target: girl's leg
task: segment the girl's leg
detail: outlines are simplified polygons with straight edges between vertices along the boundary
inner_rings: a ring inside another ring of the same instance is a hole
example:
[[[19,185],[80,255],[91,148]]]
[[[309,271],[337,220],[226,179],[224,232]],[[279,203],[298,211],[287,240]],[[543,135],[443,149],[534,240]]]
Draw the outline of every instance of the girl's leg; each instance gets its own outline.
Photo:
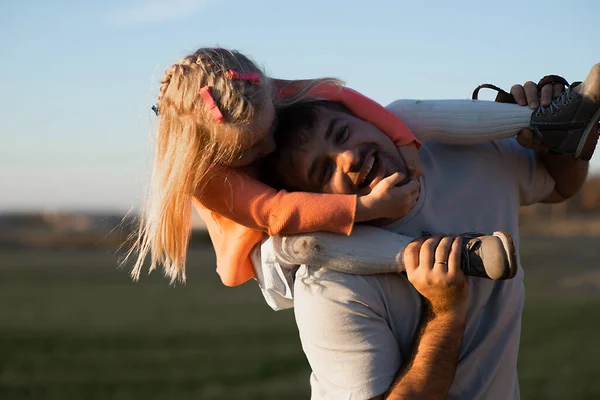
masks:
[[[529,127],[532,113],[531,109],[519,105],[477,100],[398,100],[385,107],[398,116],[420,141],[433,140],[456,144],[469,144],[490,141],[515,136],[522,129]]]
[[[276,257],[281,265],[293,265],[304,264],[326,268],[345,273],[366,275],[370,274],[404,272],[403,256],[404,250],[413,238],[401,235],[376,227],[359,224],[348,237],[337,234],[320,232],[315,233],[273,237],[273,243]],[[508,279],[513,277],[517,270],[516,252],[511,236],[505,232],[499,231],[490,235],[468,234],[460,235],[463,240],[463,255],[460,266],[467,275],[497,279]]]
[[[286,264],[293,265],[304,264],[318,266],[346,273],[364,275],[404,271],[403,260],[403,250],[414,238],[401,235],[376,227],[365,225],[357,225],[350,236],[321,232],[306,234],[273,237],[273,244],[278,260]]]

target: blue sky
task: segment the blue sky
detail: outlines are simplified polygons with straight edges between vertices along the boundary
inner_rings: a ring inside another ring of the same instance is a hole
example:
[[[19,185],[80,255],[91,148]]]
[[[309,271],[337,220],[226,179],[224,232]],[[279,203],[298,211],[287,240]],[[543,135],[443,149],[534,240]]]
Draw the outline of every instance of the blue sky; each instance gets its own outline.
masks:
[[[600,2],[593,0],[547,1],[315,1],[165,0],[79,1],[3,0],[0,15],[0,122],[0,212],[39,209],[62,210],[126,210],[139,205],[151,162],[151,144],[154,116],[150,110],[164,69],[198,47],[217,45],[238,49],[254,57],[271,75],[290,78],[337,76],[345,80],[348,85],[385,104],[399,98],[468,98],[474,86],[488,81],[504,87],[555,72],[571,81],[584,78],[590,66],[600,60]],[[600,173],[600,155],[591,164]]]

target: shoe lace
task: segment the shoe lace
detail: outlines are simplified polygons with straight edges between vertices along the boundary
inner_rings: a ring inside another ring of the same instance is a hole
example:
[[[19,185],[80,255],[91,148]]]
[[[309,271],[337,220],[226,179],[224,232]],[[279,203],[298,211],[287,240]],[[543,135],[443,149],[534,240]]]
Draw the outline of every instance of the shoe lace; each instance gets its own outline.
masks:
[[[474,239],[482,235],[474,232],[470,232],[459,235],[462,237],[463,241],[467,240],[467,243],[463,244],[461,252],[462,262],[461,260],[461,265],[463,272],[467,275],[474,275],[479,276],[481,273],[476,265],[471,265],[470,253],[479,249],[481,245],[481,240],[475,240],[471,241],[471,239]]]
[[[553,115],[561,111],[563,106],[568,105],[566,104],[574,99],[571,95],[571,88],[567,87],[561,94],[561,95],[556,98],[551,102],[549,106],[540,106],[536,112],[536,116],[544,116]]]
[[[471,238],[472,240],[481,234],[474,232],[467,232],[460,235],[464,242],[462,246],[461,253],[462,261],[461,265],[464,273],[471,276],[476,269],[470,262],[470,252],[475,250],[480,245],[480,241],[475,241],[471,242]]]
[[[470,263],[469,250],[469,246],[465,245],[462,246],[462,251],[461,255],[462,259],[462,267],[463,273],[467,275],[471,275],[472,271],[472,268]]]

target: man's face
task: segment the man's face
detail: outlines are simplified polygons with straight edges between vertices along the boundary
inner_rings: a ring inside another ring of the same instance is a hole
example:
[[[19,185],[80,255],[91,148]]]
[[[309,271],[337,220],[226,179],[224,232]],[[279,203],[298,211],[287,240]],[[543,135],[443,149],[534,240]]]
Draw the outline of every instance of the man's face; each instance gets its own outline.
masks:
[[[406,163],[391,140],[379,129],[367,122],[341,111],[320,107],[318,111],[319,119],[309,132],[301,132],[307,140],[296,148],[284,150],[278,159],[286,161],[280,164],[280,168],[285,168],[283,174],[287,183],[304,191],[323,193],[350,194],[367,194],[384,178],[396,172],[407,174]],[[417,151],[415,144],[407,145],[407,152]]]

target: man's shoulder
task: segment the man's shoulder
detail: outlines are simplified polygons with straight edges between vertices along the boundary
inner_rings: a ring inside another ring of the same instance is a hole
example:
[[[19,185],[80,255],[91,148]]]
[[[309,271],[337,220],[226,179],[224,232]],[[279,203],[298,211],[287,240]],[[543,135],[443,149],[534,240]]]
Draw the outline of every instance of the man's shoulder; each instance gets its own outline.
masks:
[[[521,153],[517,146],[519,146],[515,140],[510,138],[474,144],[464,145],[453,144],[436,141],[427,141],[423,143],[420,152],[421,159],[425,168],[429,167],[438,168],[448,173],[452,173],[453,171],[482,172],[490,173],[494,170],[505,170],[508,162],[511,158],[522,156],[526,157],[527,155]]]
[[[415,291],[404,274],[393,273],[362,275],[344,273],[325,268],[307,266],[303,265],[296,273],[295,282],[295,293],[298,293],[298,286],[303,287],[303,291],[309,291],[314,301],[318,296],[319,302],[328,301],[347,303],[356,302],[372,307],[387,301],[390,287],[394,287],[395,296],[413,296]]]
[[[515,152],[520,153],[528,151],[518,144],[516,138],[510,137],[512,138],[499,139],[477,143],[467,144],[455,144],[432,140],[424,141],[421,148],[423,150],[434,153],[439,156],[454,154],[467,155],[473,158],[484,157],[488,156],[492,153],[500,154],[508,152]]]

